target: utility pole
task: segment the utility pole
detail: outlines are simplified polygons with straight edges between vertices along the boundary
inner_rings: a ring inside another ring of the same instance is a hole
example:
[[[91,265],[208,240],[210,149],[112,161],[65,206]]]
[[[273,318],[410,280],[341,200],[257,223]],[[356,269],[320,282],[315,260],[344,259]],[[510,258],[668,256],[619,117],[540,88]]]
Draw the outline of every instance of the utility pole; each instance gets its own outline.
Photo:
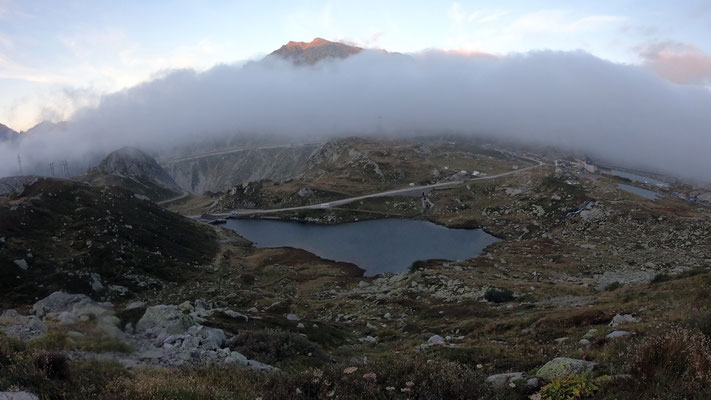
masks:
[[[70,175],[67,161],[66,160],[62,160],[61,163],[62,170],[64,175],[66,179],[70,179]]]
[[[50,171],[51,176],[54,177],[55,177],[54,161],[53,163],[52,161],[49,165]]]
[[[23,171],[21,157],[19,153],[17,157],[18,161],[19,169],[19,174],[22,175],[23,175]]]

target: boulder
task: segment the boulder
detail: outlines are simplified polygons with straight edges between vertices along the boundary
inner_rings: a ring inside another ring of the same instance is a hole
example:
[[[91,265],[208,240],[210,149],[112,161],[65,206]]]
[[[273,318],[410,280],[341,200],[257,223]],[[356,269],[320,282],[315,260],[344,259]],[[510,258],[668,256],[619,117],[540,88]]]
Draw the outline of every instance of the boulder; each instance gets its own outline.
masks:
[[[304,187],[303,187],[299,189],[297,193],[299,197],[306,198],[310,197],[314,194],[313,192],[310,188]]]
[[[525,375],[521,372],[513,372],[511,373],[504,373],[492,375],[486,378],[487,383],[491,384],[494,388],[503,388],[516,381],[523,380]]]
[[[364,337],[358,338],[358,341],[361,343],[376,343],[378,338],[370,336],[366,336]]]
[[[38,400],[38,397],[28,392],[0,392],[0,400]]]
[[[70,294],[63,292],[55,292],[34,304],[30,312],[40,318],[44,317],[50,313],[71,312],[76,304],[82,303],[87,304],[95,303],[88,296],[81,294]]]
[[[609,324],[610,327],[615,327],[622,324],[631,323],[636,323],[640,320],[636,318],[630,314],[626,314],[622,315],[621,314],[617,314],[612,320]]]
[[[606,335],[607,340],[608,339],[616,339],[625,336],[629,335],[631,334],[627,331],[620,330],[616,330]]]
[[[135,329],[139,333],[152,333],[156,335],[162,331],[172,334],[180,334],[185,333],[188,329],[196,324],[192,318],[186,315],[174,305],[158,305],[147,308],[143,316],[137,323]]]
[[[203,326],[193,326],[188,329],[187,334],[199,339],[196,342],[196,347],[212,350],[221,349],[226,339],[226,335],[221,329],[211,328]]]
[[[555,379],[572,375],[576,375],[585,372],[593,370],[596,365],[594,362],[576,359],[561,357],[552,360],[547,363],[538,370],[535,377],[548,381],[552,381]]]
[[[25,324],[29,321],[29,317],[19,314],[16,310],[12,309],[8,309],[3,312],[0,316],[0,326],[6,326],[21,325]]]
[[[114,336],[120,335],[119,320],[111,308],[111,303],[97,303],[87,296],[82,294],[72,294],[61,292],[54,292],[47,297],[39,301],[32,307],[31,312],[38,317],[46,319],[53,319],[63,325],[70,325],[82,321],[86,321],[93,317],[96,321],[96,326],[107,335]]]
[[[7,312],[15,310],[6,310],[1,318],[8,324],[0,324],[0,330],[7,336],[18,340],[27,341],[39,338],[47,334],[47,328],[40,319],[34,316],[25,317],[13,312],[9,313]]]
[[[105,290],[105,288],[101,281],[101,276],[97,273],[91,273],[90,278],[91,276],[91,287],[94,292],[101,292]]]
[[[224,310],[223,313],[232,318],[244,318],[245,320],[245,322],[249,320],[248,316],[245,315],[235,311],[228,309],[226,310]]]
[[[597,332],[597,329],[593,328],[591,329],[589,329],[587,333],[582,337],[585,339],[590,339],[596,336]]]
[[[13,261],[19,268],[23,270],[27,270],[29,267],[29,266],[25,259],[18,259]]]
[[[445,339],[438,335],[432,335],[428,340],[427,344],[430,346],[441,346],[445,345]]]

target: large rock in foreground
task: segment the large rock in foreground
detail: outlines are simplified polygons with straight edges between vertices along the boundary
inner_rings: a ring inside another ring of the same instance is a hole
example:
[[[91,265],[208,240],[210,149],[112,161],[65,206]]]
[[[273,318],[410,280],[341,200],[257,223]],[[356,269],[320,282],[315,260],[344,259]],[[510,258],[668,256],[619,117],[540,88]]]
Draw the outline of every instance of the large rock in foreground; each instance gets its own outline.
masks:
[[[594,362],[576,359],[560,357],[552,360],[547,363],[538,370],[535,377],[548,381],[552,381],[556,379],[572,375],[576,375],[585,372],[591,371],[597,365]]]
[[[164,331],[169,334],[183,334],[191,327],[197,324],[191,317],[186,315],[175,305],[156,305],[148,308],[143,316],[136,324],[136,333],[149,333],[157,334]]]

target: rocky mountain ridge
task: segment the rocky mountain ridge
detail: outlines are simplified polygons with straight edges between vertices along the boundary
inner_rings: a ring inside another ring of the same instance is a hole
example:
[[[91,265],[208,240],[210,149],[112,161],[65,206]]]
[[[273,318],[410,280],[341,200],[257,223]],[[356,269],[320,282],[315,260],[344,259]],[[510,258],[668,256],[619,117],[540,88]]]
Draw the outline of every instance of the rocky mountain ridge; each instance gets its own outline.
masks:
[[[333,42],[318,37],[309,42],[299,42],[291,41],[271,53],[268,57],[272,57],[277,56],[289,60],[298,65],[303,64],[314,64],[322,60],[333,58],[345,58],[353,54],[357,54],[364,49],[338,42]]]
[[[99,163],[97,167],[91,168],[77,179],[95,186],[102,186],[106,185],[122,187],[147,197],[155,201],[163,200],[179,196],[183,191],[168,173],[151,157],[137,148],[125,147],[111,153]]]

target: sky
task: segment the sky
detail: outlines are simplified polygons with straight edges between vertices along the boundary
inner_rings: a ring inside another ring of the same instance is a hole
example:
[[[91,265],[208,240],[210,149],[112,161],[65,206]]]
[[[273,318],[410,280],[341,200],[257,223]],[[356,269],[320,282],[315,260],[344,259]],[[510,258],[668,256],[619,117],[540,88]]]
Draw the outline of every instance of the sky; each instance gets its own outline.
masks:
[[[259,58],[291,40],[306,41],[318,37],[401,53],[416,53],[430,48],[462,53],[488,53],[500,56],[539,50],[583,51],[612,63],[641,66],[674,83],[704,87],[711,87],[711,1],[632,1],[626,0],[604,1],[434,1],[424,2],[402,1],[243,1],[237,2],[202,0],[151,1],[57,0],[0,0],[0,122],[21,132],[43,120],[58,121],[69,119],[78,109],[95,106],[102,97],[169,74],[173,70],[186,68],[204,72],[218,64],[236,65]]]

